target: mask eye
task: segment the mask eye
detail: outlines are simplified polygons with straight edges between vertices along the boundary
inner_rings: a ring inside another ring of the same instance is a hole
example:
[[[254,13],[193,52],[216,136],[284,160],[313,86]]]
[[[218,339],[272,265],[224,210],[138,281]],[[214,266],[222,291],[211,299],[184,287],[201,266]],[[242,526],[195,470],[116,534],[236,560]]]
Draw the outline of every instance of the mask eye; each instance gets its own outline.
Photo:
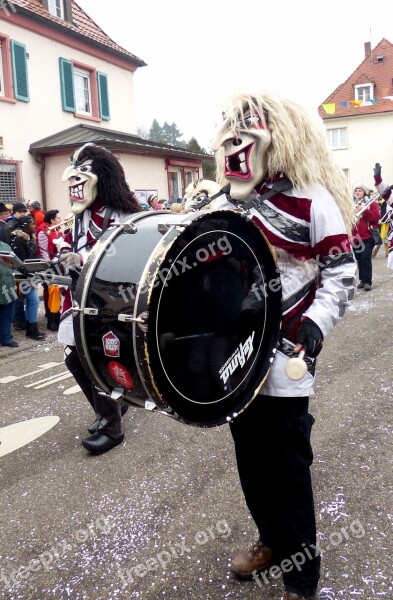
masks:
[[[92,168],[91,169],[91,165],[85,165],[80,167],[79,166],[78,171],[83,172],[91,172]]]
[[[249,114],[244,118],[244,122],[247,128],[258,127],[260,122],[258,117],[257,116],[253,116]]]

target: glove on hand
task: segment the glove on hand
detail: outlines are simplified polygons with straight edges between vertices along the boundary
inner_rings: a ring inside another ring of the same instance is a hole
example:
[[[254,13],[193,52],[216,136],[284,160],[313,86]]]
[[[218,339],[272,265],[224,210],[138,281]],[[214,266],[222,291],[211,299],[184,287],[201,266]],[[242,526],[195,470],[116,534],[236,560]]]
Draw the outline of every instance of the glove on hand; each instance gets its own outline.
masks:
[[[308,356],[315,357],[319,354],[322,349],[323,343],[323,334],[319,328],[313,321],[309,320],[303,320],[298,330],[296,339],[296,343],[301,344],[305,351]]]
[[[77,253],[71,252],[67,252],[59,255],[59,262],[64,268],[65,273],[68,274],[69,270],[72,268],[77,268],[82,266],[81,263],[81,258],[79,254]]]
[[[374,169],[374,177],[381,177],[381,167],[380,163],[376,163]]]

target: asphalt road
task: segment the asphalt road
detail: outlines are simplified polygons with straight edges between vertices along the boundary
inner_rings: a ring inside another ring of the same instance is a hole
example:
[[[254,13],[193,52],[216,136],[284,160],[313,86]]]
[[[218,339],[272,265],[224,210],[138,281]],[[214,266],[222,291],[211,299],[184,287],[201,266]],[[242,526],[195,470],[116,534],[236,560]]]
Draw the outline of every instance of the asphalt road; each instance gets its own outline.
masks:
[[[89,405],[66,372],[55,333],[49,333],[46,343],[30,341],[19,331],[15,337],[21,344],[17,350],[0,348],[1,427],[36,418],[54,416],[51,428],[40,437],[0,458],[0,598],[30,600],[64,599],[79,600],[143,599],[274,600],[281,598],[283,589],[281,579],[269,579],[267,583],[241,582],[231,577],[228,566],[231,557],[256,539],[256,530],[248,514],[239,485],[231,437],[227,426],[210,429],[193,428],[141,409],[130,409],[124,419],[125,443],[101,457],[91,457],[80,445],[93,416]],[[393,489],[392,462],[392,381],[390,331],[393,294],[393,273],[387,270],[384,255],[374,259],[374,286],[371,292],[359,291],[344,319],[326,342],[319,360],[317,394],[310,406],[316,421],[313,431],[314,462],[313,473],[319,539],[323,554],[319,599],[330,600],[356,600],[393,599],[392,562]],[[269,455],[261,439],[261,455]]]

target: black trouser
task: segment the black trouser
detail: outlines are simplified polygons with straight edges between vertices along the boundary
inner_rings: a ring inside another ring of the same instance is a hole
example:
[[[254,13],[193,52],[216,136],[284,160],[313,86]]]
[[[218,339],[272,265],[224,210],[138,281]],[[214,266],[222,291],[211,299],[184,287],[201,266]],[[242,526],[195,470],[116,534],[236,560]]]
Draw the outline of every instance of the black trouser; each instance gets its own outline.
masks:
[[[312,415],[308,413],[308,398],[292,398],[274,397],[258,395],[248,408],[236,418],[230,426],[235,445],[239,476],[248,507],[259,531],[261,541],[273,551],[273,564],[281,568],[285,587],[288,591],[308,595],[314,595],[319,580],[320,562],[319,553],[315,551],[316,541],[316,530],[313,495],[310,468],[313,458],[310,440],[311,429],[314,422]]]
[[[99,431],[111,437],[116,438],[122,433],[121,412],[121,405],[117,402],[99,394],[97,389],[87,376],[79,357],[75,346],[65,346],[65,364],[74,377],[95,412],[96,418],[100,420]]]
[[[372,285],[372,252],[374,245],[372,238],[366,240],[362,240],[362,243],[354,247],[355,256],[357,261],[359,274],[359,279],[361,283]]]

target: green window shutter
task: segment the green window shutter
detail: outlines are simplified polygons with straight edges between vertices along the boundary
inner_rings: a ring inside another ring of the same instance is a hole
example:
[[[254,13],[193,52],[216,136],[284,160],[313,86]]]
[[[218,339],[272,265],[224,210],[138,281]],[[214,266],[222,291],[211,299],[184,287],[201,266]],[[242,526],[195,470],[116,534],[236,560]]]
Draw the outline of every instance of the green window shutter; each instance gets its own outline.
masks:
[[[60,57],[59,60],[61,89],[62,107],[64,111],[75,112],[76,110],[74,90],[74,75],[73,66],[72,62],[66,59]]]
[[[14,95],[17,100],[28,102],[29,100],[28,71],[27,73],[27,60],[26,47],[24,44],[11,40],[11,55],[14,89]]]
[[[110,118],[109,95],[108,94],[108,79],[106,74],[99,72],[97,72],[98,93],[99,97],[99,102],[100,114],[101,118],[105,120],[109,120]]]

